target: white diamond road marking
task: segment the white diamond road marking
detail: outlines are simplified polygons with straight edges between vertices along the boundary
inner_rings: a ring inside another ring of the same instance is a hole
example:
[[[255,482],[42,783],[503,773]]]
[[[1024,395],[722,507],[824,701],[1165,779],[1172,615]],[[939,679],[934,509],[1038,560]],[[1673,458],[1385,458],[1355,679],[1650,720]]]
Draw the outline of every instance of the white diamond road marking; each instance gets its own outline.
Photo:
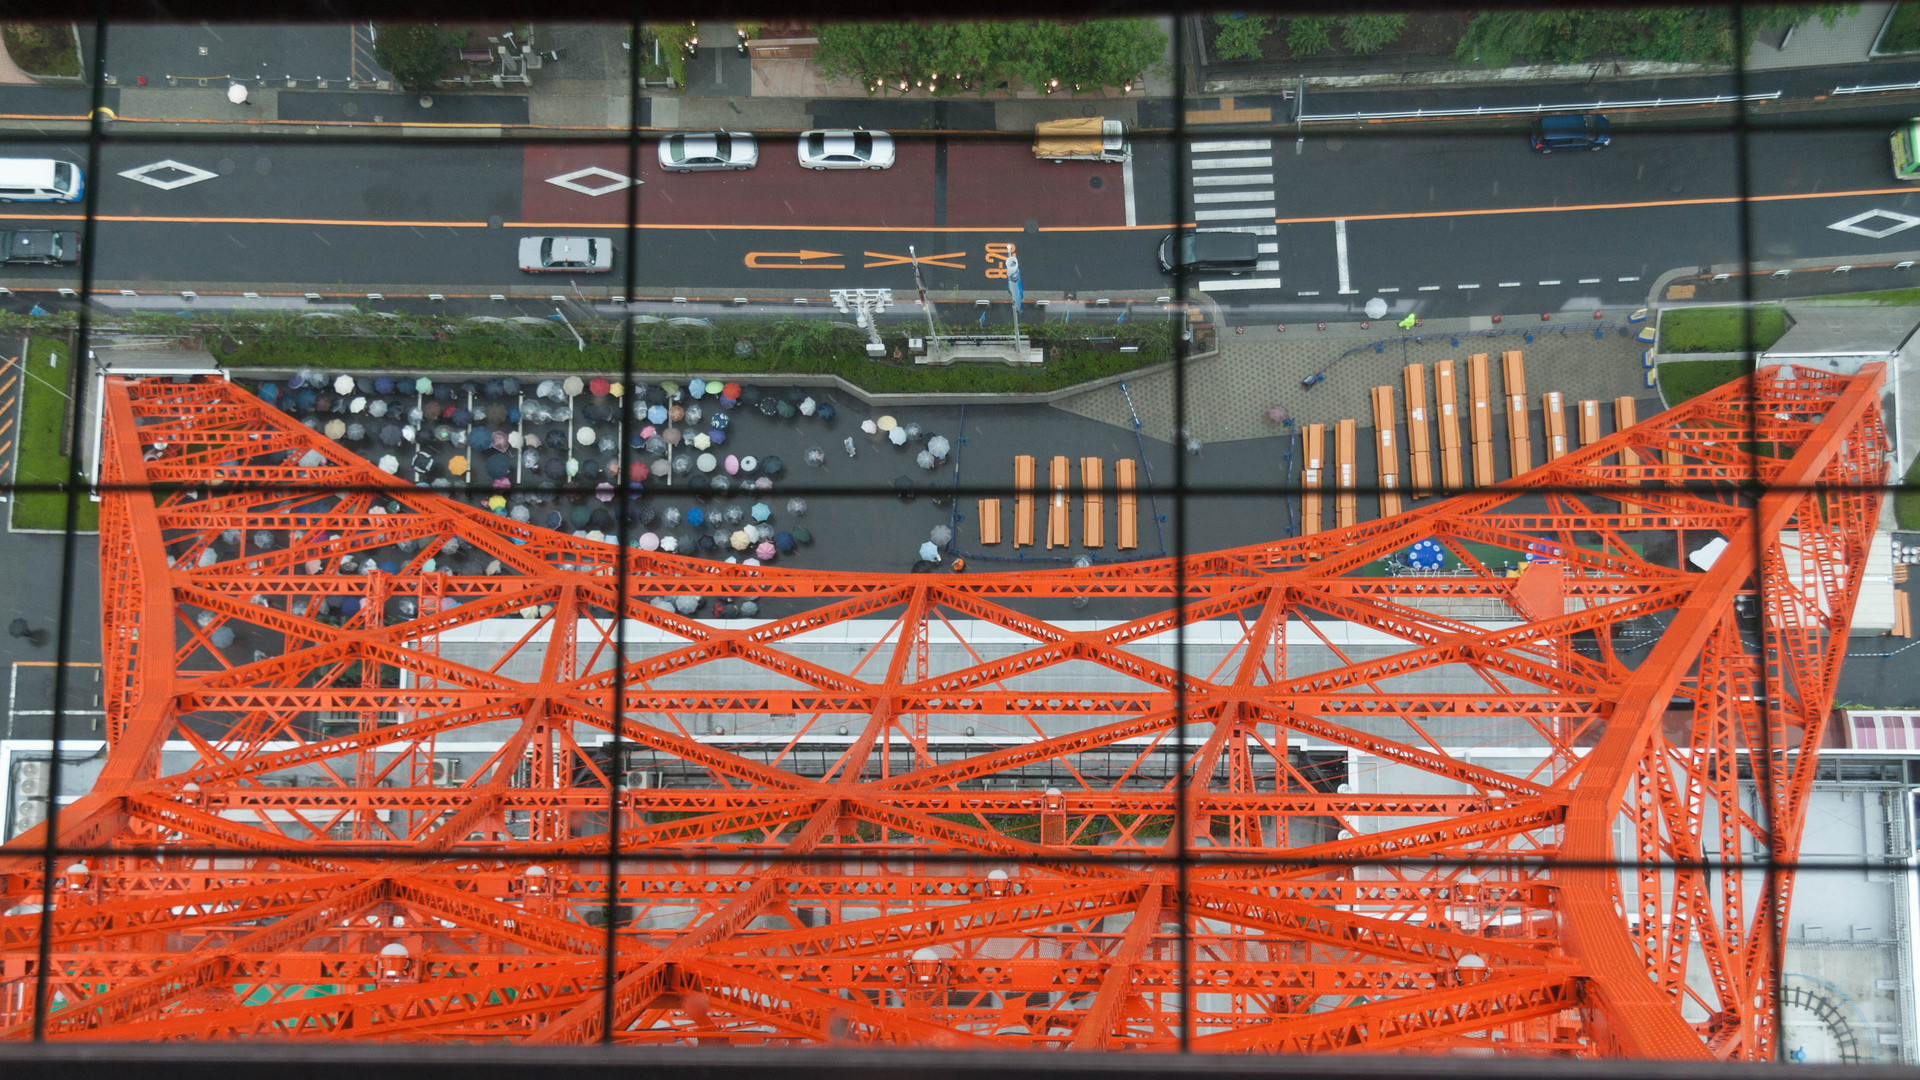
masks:
[[[1831,229],[1875,239],[1882,239],[1920,224],[1920,217],[1879,209],[1874,209],[1826,226]],[[1892,224],[1877,228],[1866,227],[1866,223],[1875,219],[1884,219]]]
[[[546,182],[592,197],[596,197],[625,189],[637,182],[629,177],[596,166],[582,169],[555,177],[549,177]],[[577,182],[587,178],[597,178],[605,182],[592,186]]]
[[[173,190],[213,178],[219,174],[169,159],[121,172],[117,175],[166,191]],[[170,179],[158,179],[154,174],[169,172],[183,174]]]

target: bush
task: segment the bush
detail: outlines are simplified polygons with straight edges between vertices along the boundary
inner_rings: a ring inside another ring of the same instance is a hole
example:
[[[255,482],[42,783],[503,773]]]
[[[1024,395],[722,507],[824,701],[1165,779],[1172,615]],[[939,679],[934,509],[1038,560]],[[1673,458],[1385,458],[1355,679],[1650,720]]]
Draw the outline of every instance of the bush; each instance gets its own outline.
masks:
[[[1287,44],[1290,52],[1297,57],[1307,57],[1326,51],[1332,47],[1331,20],[1325,17],[1303,16],[1289,19]]]
[[[1668,406],[1675,406],[1748,374],[1748,363],[1743,360],[1725,360],[1721,361],[1678,361],[1659,364],[1658,379]]]
[[[71,23],[6,23],[0,30],[8,55],[22,71],[31,75],[72,77],[80,75],[81,60]]]
[[[1270,20],[1263,16],[1235,14],[1218,14],[1213,17],[1217,29],[1214,41],[1214,51],[1219,58],[1225,60],[1259,59],[1262,51],[1262,40],[1274,31]]]
[[[814,65],[825,75],[857,79],[870,94],[913,87],[939,72],[938,84],[926,87],[936,93],[955,93],[970,89],[981,93],[1013,86],[1090,92],[1127,85],[1150,71],[1166,71],[1167,36],[1151,18],[1122,18],[1071,22],[1041,21],[945,23],[832,23],[818,26]]]
[[[676,87],[684,88],[687,80],[686,74],[687,46],[697,37],[697,27],[690,23],[671,23],[667,24],[648,24],[643,27],[644,32],[659,42],[662,58]],[[647,61],[651,63],[651,48],[649,44]]]
[[[12,510],[12,527],[24,529],[65,530],[69,497],[65,487],[71,465],[63,435],[67,395],[71,390],[72,353],[63,340],[37,336],[30,340],[23,377],[19,446],[15,462],[15,489]],[[98,529],[98,507],[83,491],[76,507],[76,527],[84,532]],[[56,351],[62,357],[58,366],[49,366],[49,360]]]
[[[1343,44],[1354,54],[1369,54],[1379,52],[1398,39],[1404,30],[1406,16],[1399,14],[1369,14],[1349,16],[1342,20],[1341,31]]]
[[[1920,530],[1920,458],[1917,458],[1914,464],[1905,474],[1900,490],[1896,493],[1895,501],[1896,524],[1900,529],[1909,531]]]
[[[434,89],[447,64],[450,39],[427,24],[415,23],[377,25],[374,53],[375,60],[390,73],[401,87],[411,92]]]
[[[1707,352],[1738,352],[1748,348],[1745,308],[1728,306],[1721,307],[1677,308],[1663,312],[1660,319],[1658,341],[1660,352],[1668,354]],[[1757,351],[1769,348],[1783,336],[1787,328],[1787,319],[1783,308],[1777,305],[1757,305],[1752,310],[1752,348]]]

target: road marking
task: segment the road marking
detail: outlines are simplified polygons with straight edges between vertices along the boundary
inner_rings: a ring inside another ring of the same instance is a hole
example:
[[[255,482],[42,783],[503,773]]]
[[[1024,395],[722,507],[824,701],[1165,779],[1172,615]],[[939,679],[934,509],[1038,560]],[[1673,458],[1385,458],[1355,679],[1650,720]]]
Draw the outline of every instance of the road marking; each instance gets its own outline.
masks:
[[[1469,284],[1460,284],[1456,287],[1461,290],[1468,290],[1477,289],[1481,287],[1479,283],[1473,283]]]
[[[1494,216],[1703,206],[1736,204],[1743,201],[1742,196],[1726,196],[1634,202],[1579,204],[1544,206],[1389,212],[1373,214],[1345,214],[1337,216],[1351,221],[1402,220],[1459,217]],[[1887,195],[1913,195],[1913,188],[1883,188],[1828,192],[1816,192],[1745,196],[1743,200],[1751,203],[1765,203],[1850,198]],[[1337,220],[1334,215],[1276,219],[1280,224],[1310,224]]]
[[[1277,243],[1261,243],[1257,244],[1257,251],[1261,254],[1274,254],[1278,252],[1278,247]]]
[[[1560,279],[1543,279],[1537,282],[1539,286],[1557,286],[1562,283]]]
[[[1192,196],[1194,204],[1217,204],[1237,202],[1259,202],[1270,201],[1275,198],[1275,191],[1271,189],[1265,190],[1248,190],[1225,192],[1204,192],[1196,193]]]
[[[1272,144],[1270,139],[1245,139],[1243,140],[1206,140],[1191,142],[1190,153],[1213,153],[1271,149]]]
[[[599,197],[643,182],[597,166],[592,166],[558,176],[546,178],[546,182],[591,197]],[[602,182],[595,184],[586,184],[579,181],[592,178]]]
[[[1273,159],[1270,155],[1269,156],[1249,157],[1193,160],[1190,166],[1196,170],[1211,170],[1269,168],[1273,167]]]
[[[1640,276],[1622,276],[1616,279],[1621,283],[1628,283],[1640,281]]]
[[[869,251],[862,252],[868,259],[877,260],[865,263],[864,268],[874,268],[891,266],[910,265],[915,258],[913,254],[899,255]],[[936,255],[918,256],[918,261],[924,265],[935,265],[958,270],[965,270],[965,264],[946,261],[965,257],[967,253],[962,251]],[[817,256],[823,253],[810,253]]]
[[[1338,277],[1338,292],[1342,295],[1351,294],[1355,291],[1351,288],[1346,224],[1345,220],[1334,220]]]
[[[1198,290],[1204,292],[1260,290],[1265,289],[1279,289],[1282,285],[1282,280],[1278,278],[1256,279],[1230,279],[1214,281],[1202,281],[1197,284]]]
[[[1200,221],[1257,218],[1271,218],[1274,212],[1274,206],[1252,208],[1224,209],[1195,211],[1195,219]]]
[[[118,175],[164,191],[169,191],[214,178],[219,174],[170,159],[119,172]],[[155,179],[153,173],[176,172],[183,175],[169,180]]]
[[[1277,225],[1240,225],[1238,226],[1211,226],[1198,228],[1194,231],[1209,233],[1240,233],[1256,235],[1277,236]]]
[[[803,250],[787,252],[748,252],[743,259],[746,268],[765,269],[846,269],[843,263],[820,263],[812,260],[840,257],[838,253],[808,250]]]
[[[1274,173],[1253,173],[1242,175],[1209,175],[1190,178],[1193,187],[1216,187],[1237,185],[1242,183],[1271,185],[1274,181]]]
[[[1829,224],[1827,228],[1875,239],[1882,239],[1920,224],[1920,217],[1881,209],[1873,209],[1835,223]],[[1876,219],[1883,219],[1893,224],[1882,228],[1867,228],[1866,223]]]
[[[1398,287],[1378,287],[1373,291],[1386,294],[1397,294],[1402,290]]]
[[[1426,292],[1429,291],[1439,291],[1442,286],[1436,285],[1424,285],[1418,287],[1418,291]]]
[[[1280,264],[1278,260],[1263,260],[1256,263],[1256,272],[1274,273],[1280,271]]]
[[[1133,158],[1130,152],[1122,161],[1122,170],[1125,222],[1128,227],[1134,227],[1138,224],[1137,215]]]
[[[1313,290],[1309,291],[1301,291],[1297,292],[1297,296],[1302,297],[1316,297],[1320,295],[1319,290]]]
[[[1517,281],[1510,282],[1502,282],[1498,283],[1498,287],[1507,288],[1519,287],[1524,283]]]
[[[1578,284],[1592,284],[1599,283],[1604,279],[1595,277],[1597,278],[1584,278],[1578,279]]]

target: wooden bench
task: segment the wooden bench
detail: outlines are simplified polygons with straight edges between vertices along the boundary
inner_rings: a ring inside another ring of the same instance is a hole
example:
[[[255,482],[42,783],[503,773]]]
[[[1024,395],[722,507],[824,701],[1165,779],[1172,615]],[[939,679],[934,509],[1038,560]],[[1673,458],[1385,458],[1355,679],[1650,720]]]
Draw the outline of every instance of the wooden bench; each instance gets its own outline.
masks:
[[[997,545],[1001,540],[1001,523],[1000,500],[996,498],[983,498],[978,501],[978,516],[979,542],[984,545]]]
[[[1635,400],[1630,396],[1621,396],[1614,401],[1614,409],[1616,433],[1628,430],[1637,423],[1637,408]],[[1620,456],[1624,486],[1638,486],[1641,482],[1640,455],[1632,449],[1622,449]],[[1631,516],[1640,513],[1639,505],[1622,500],[1622,513]]]
[[[1399,488],[1399,461],[1395,438],[1395,422],[1393,402],[1393,390],[1391,386],[1377,386],[1371,391],[1376,444],[1376,462],[1380,488],[1379,497],[1380,517],[1399,515],[1402,509]]]
[[[1312,535],[1323,531],[1322,489],[1325,464],[1325,424],[1309,424],[1303,429],[1303,483],[1302,502],[1303,518],[1302,535]]]
[[[1435,367],[1436,413],[1441,464],[1441,484],[1443,490],[1450,492],[1463,490],[1465,486],[1463,471],[1461,431],[1459,421],[1458,396],[1454,364],[1451,360],[1438,362]]]
[[[1351,527],[1357,523],[1357,496],[1355,491],[1357,464],[1355,455],[1356,445],[1356,422],[1351,419],[1342,419],[1337,425],[1337,448],[1338,452],[1336,484],[1338,491],[1336,502],[1336,525],[1342,528]]]
[[[1565,456],[1570,450],[1565,419],[1563,394],[1558,391],[1550,391],[1543,394],[1543,429],[1546,447],[1547,460],[1551,462]]]
[[[1469,359],[1469,383],[1473,473],[1473,482],[1478,486],[1490,486],[1497,483],[1491,446],[1492,431],[1491,418],[1491,393],[1487,354],[1473,354]]]
[[[1516,349],[1502,353],[1503,374],[1512,476],[1518,476],[1531,470],[1533,464],[1531,447],[1529,410],[1522,353]]]
[[[1138,547],[1138,523],[1137,496],[1134,491],[1136,479],[1136,462],[1128,457],[1116,461],[1116,485],[1119,493],[1117,500],[1117,547],[1123,550],[1132,550]]]
[[[1592,445],[1603,437],[1598,400],[1584,400],[1579,403],[1578,436],[1582,447]]]
[[[1060,454],[1050,459],[1050,498],[1046,548],[1051,549],[1057,547],[1064,548],[1070,545],[1069,497],[1068,488],[1069,469],[1068,458]]]
[[[1015,548],[1035,545],[1035,507],[1034,503],[1035,459],[1032,455],[1020,455],[1015,457],[1015,507],[1014,544]]]
[[[458,53],[459,60],[470,64],[485,64],[492,63],[495,58],[492,48],[461,48]]]
[[[1409,457],[1410,494],[1417,499],[1432,494],[1431,440],[1424,364],[1414,364],[1405,366],[1403,373],[1407,435],[1406,441]]]
[[[1086,548],[1095,549],[1104,547],[1104,462],[1102,458],[1089,456],[1081,458],[1081,479],[1083,494],[1083,544]]]

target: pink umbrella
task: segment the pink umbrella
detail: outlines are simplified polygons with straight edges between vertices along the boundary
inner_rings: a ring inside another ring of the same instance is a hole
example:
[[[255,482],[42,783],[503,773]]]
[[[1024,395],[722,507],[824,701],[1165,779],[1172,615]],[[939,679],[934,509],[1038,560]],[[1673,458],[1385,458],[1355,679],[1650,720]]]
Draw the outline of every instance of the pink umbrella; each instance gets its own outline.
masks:
[[[642,533],[639,539],[639,545],[643,550],[652,551],[658,550],[660,542],[658,536],[652,532]]]
[[[740,463],[737,456],[729,454],[725,459],[724,464],[724,468],[727,474],[732,475],[737,475],[740,468]]]
[[[776,554],[775,545],[769,541],[762,541],[755,549],[755,556],[761,560],[766,561],[774,559]]]
[[[510,489],[512,485],[510,479],[506,477],[499,477],[494,480],[492,485],[495,489],[504,490]]]
[[[644,439],[650,438],[657,434],[657,428],[653,425],[649,424],[644,426],[640,429],[640,436]]]
[[[682,435],[681,431],[677,428],[669,427],[661,434],[665,442],[669,445],[676,445],[681,442]]]
[[[612,485],[607,483],[600,483],[596,489],[596,498],[603,503],[608,503],[612,501],[614,497],[615,491]]]

